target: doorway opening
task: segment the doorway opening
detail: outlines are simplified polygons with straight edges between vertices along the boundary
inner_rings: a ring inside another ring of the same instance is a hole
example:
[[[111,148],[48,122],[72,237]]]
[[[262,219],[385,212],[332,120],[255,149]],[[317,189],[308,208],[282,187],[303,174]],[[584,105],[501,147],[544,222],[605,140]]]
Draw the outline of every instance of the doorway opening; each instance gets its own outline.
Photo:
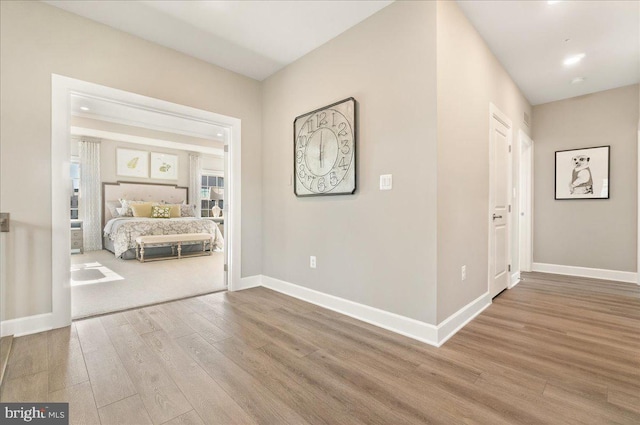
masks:
[[[519,178],[519,218],[518,222],[519,226],[519,259],[520,271],[530,272],[532,270],[533,254],[533,186],[534,182],[533,178],[534,168],[534,145],[533,140],[521,130],[519,132],[519,151],[520,155],[519,162],[520,167]]]
[[[240,275],[240,120],[235,118],[168,102],[62,76],[52,75],[52,255],[52,276],[53,328],[69,325],[72,316],[71,289],[72,284],[70,255],[73,237],[78,231],[78,226],[70,225],[69,195],[73,193],[71,137],[86,138],[106,144],[100,147],[113,161],[110,177],[99,182],[103,189],[108,182],[119,188],[109,196],[130,195],[147,204],[152,204],[157,213],[165,212],[180,221],[172,214],[192,208],[196,217],[208,222],[214,233],[224,234],[223,250],[217,252],[221,277],[219,281],[231,291],[239,283]],[[171,268],[173,276],[163,273],[169,279],[179,277],[181,272],[174,270],[172,264],[184,267],[185,263],[210,257],[170,259],[151,263],[106,256],[107,250],[101,251],[105,256],[102,262],[118,260],[110,266],[96,261],[85,262],[76,268],[78,279],[97,284],[108,282],[115,285],[122,282],[122,274],[113,264],[146,266],[148,271],[156,264],[161,268]],[[219,173],[215,182],[216,205],[220,204],[221,211],[214,218],[209,210],[203,215],[202,210],[212,199],[203,199],[201,181],[204,155],[218,153],[218,161],[223,167],[207,166]],[[83,116],[84,122],[76,120],[73,110],[77,99],[92,99],[97,109],[104,108],[101,114],[105,118],[95,125],[86,125],[92,117]],[[163,117],[130,132],[120,130],[135,122],[140,122],[153,115]],[[167,131],[170,126],[178,136],[167,137],[135,133],[141,131],[161,133]],[[201,162],[198,169],[200,174],[193,176],[192,156],[197,156]],[[80,190],[78,201],[79,219],[83,218],[83,194]],[[100,200],[100,214],[108,216],[106,201],[103,195]],[[131,150],[140,153],[133,162],[124,158]],[[92,225],[93,233],[103,234],[104,228],[102,221],[99,226]],[[213,128],[215,132],[211,137],[199,137]],[[119,168],[119,161],[129,168],[123,173]],[[150,299],[148,305],[169,299]],[[180,125],[189,122],[192,129],[185,129]],[[217,247],[201,245],[205,251]],[[83,255],[87,254],[87,246],[82,246]],[[127,111],[118,115],[118,107]],[[82,232],[89,231],[82,222]],[[131,121],[127,123],[122,121],[123,116]],[[160,247],[171,251],[170,245]]]

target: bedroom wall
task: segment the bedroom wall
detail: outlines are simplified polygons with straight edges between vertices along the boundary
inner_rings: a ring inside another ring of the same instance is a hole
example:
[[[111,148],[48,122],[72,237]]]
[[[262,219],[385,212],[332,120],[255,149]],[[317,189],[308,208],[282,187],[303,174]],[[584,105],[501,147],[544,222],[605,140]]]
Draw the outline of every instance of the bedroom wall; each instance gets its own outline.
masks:
[[[436,125],[435,2],[395,2],[264,81],[263,86],[263,141],[263,274],[322,292],[429,323],[435,322],[436,224]],[[292,123],[296,116],[351,96],[358,101],[358,188],[355,195],[297,198],[289,182],[292,175]],[[379,191],[379,174],[393,174],[393,191]],[[317,269],[309,268],[309,255],[317,256]]]
[[[637,183],[639,85],[632,85],[578,97],[534,106],[533,136],[535,143],[535,165],[534,186],[535,190],[534,237],[534,262],[550,264],[635,272],[637,268]],[[610,200],[554,200],[555,151],[604,145],[610,145]]]
[[[54,73],[242,119],[242,276],[261,274],[261,215],[255,213],[262,205],[261,91],[259,82],[42,3],[33,1],[1,1],[0,8],[0,210],[10,212],[12,217],[12,231],[1,235],[3,265],[0,276],[2,289],[2,320],[51,312],[51,251],[51,189],[51,74]]]
[[[513,128],[513,186],[518,187],[518,158],[516,148],[520,129],[530,135],[530,130],[523,122],[523,113],[531,114],[531,106],[456,3],[447,1],[437,3],[437,72],[438,86],[437,103],[438,110],[437,183],[438,187],[437,206],[438,262],[437,315],[439,323],[487,291],[488,262],[489,132],[489,103],[493,103],[512,120]],[[517,216],[517,202],[512,202],[512,272],[518,271]],[[465,264],[468,277],[461,282],[461,268]]]

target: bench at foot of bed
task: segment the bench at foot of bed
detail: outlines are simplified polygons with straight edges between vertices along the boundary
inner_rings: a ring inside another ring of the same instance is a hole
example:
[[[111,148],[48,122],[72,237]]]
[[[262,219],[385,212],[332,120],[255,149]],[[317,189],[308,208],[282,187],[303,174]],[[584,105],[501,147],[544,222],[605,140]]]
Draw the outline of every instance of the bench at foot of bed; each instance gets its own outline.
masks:
[[[136,238],[136,257],[140,262],[169,259],[178,259],[189,256],[194,256],[211,255],[213,247],[213,235],[206,233],[189,233],[185,234],[157,235],[140,236]],[[151,246],[171,246],[172,252],[171,256],[144,258],[145,248]],[[182,254],[182,245],[186,243],[202,243],[202,251],[191,252],[187,254]],[[209,249],[207,252],[207,245]]]

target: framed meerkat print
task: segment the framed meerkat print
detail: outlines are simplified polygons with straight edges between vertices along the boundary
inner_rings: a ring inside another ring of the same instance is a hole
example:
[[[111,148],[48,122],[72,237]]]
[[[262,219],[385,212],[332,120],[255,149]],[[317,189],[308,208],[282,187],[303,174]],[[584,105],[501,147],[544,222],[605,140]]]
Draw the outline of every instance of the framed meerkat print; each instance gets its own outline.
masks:
[[[609,199],[610,179],[610,146],[595,147],[560,151],[555,151],[555,200],[579,199]]]
[[[298,197],[309,196],[345,195],[356,193],[356,101],[352,97],[296,117],[294,121],[294,193]]]

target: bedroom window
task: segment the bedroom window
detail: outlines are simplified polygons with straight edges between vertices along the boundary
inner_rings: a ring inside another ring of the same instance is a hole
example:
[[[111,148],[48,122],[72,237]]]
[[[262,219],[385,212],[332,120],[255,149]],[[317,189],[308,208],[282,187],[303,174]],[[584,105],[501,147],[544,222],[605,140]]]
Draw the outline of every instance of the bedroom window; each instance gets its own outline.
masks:
[[[70,170],[70,174],[72,183],[72,191],[70,199],[70,219],[75,220],[79,219],[79,198],[80,176],[80,165],[79,160],[75,159],[75,158],[71,160]]]
[[[210,187],[216,187],[222,189],[224,188],[224,178],[219,171],[216,173],[212,172],[203,172],[202,175],[200,199],[201,197],[201,217],[211,217],[211,208],[213,207],[214,201],[209,200]],[[224,209],[224,201],[220,200],[218,206],[222,209]]]

